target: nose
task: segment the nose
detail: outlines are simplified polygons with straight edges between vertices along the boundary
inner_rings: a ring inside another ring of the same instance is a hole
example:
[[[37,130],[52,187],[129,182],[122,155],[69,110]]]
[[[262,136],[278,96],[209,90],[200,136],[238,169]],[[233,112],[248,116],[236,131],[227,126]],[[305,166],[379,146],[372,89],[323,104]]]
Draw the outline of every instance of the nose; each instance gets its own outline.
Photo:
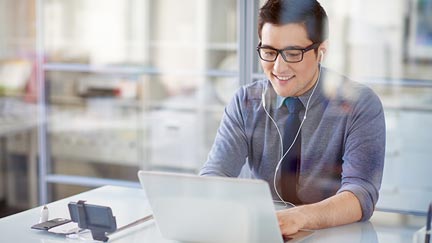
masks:
[[[282,73],[286,68],[287,70],[288,64],[283,58],[282,55],[279,54],[274,62],[274,64],[273,68],[276,73]]]

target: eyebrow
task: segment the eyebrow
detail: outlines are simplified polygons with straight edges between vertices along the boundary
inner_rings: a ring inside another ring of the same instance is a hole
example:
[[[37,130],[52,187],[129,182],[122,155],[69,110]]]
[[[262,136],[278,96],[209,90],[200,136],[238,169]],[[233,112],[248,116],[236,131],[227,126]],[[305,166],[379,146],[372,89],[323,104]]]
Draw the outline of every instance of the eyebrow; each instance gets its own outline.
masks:
[[[274,48],[273,46],[267,45],[261,45],[261,47],[274,49],[277,50],[288,50],[292,49],[294,50],[303,49],[306,47],[298,46],[299,45],[292,46],[288,46],[281,49]]]

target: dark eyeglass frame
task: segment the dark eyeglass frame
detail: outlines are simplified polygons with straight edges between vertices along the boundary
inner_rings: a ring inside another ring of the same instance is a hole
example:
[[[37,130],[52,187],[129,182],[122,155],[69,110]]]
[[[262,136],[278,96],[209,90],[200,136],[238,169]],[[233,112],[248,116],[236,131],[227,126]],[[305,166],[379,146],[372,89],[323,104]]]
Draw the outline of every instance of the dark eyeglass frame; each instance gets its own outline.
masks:
[[[285,62],[290,63],[297,63],[302,61],[305,53],[311,50],[316,49],[318,48],[321,43],[317,42],[310,45],[302,49],[297,48],[293,47],[289,47],[282,49],[278,49],[271,47],[267,47],[269,46],[261,47],[262,43],[260,42],[256,48],[256,49],[261,60],[268,62],[275,62],[279,54],[281,55]],[[283,52],[288,50],[294,50],[301,51],[301,59],[297,61],[288,61],[286,57]],[[260,50],[262,49],[268,49],[276,51],[277,53],[273,60],[267,60],[262,57]]]

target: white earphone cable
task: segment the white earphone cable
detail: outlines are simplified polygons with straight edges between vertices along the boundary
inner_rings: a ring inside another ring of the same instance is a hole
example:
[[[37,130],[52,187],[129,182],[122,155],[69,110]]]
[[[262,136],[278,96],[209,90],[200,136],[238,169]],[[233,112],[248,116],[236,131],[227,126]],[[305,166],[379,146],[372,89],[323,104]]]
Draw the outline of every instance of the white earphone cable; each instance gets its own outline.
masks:
[[[291,149],[298,137],[301,131],[301,129],[306,119],[310,101],[317,87],[320,80],[321,72],[321,64],[319,66],[319,71],[317,80],[311,93],[306,104],[305,113],[304,115],[301,123],[293,141],[285,153],[283,153],[283,141],[281,133],[279,128],[277,124],[266,109],[265,100],[265,94],[267,90],[268,83],[267,81],[266,86],[262,93],[262,106],[266,114],[270,119],[275,126],[279,136],[280,142],[280,156],[281,156],[277,164],[274,175],[273,186],[276,193],[280,201],[284,203],[287,208],[288,204],[294,207],[296,206],[293,203],[285,201],[279,193],[276,186],[276,176],[282,163],[283,159]],[[321,55],[321,61],[322,63],[322,56],[324,55]]]

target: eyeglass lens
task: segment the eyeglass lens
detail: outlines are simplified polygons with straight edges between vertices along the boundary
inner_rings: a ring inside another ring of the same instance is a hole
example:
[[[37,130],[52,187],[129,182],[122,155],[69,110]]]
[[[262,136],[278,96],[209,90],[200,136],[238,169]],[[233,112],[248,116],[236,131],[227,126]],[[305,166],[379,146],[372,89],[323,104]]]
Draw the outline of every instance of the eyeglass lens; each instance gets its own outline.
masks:
[[[300,50],[284,50],[282,51],[281,51],[283,59],[288,62],[298,62],[302,60],[303,56],[303,52]],[[263,60],[268,61],[275,61],[279,53],[277,50],[275,50],[268,48],[260,48],[259,51],[260,56]]]

